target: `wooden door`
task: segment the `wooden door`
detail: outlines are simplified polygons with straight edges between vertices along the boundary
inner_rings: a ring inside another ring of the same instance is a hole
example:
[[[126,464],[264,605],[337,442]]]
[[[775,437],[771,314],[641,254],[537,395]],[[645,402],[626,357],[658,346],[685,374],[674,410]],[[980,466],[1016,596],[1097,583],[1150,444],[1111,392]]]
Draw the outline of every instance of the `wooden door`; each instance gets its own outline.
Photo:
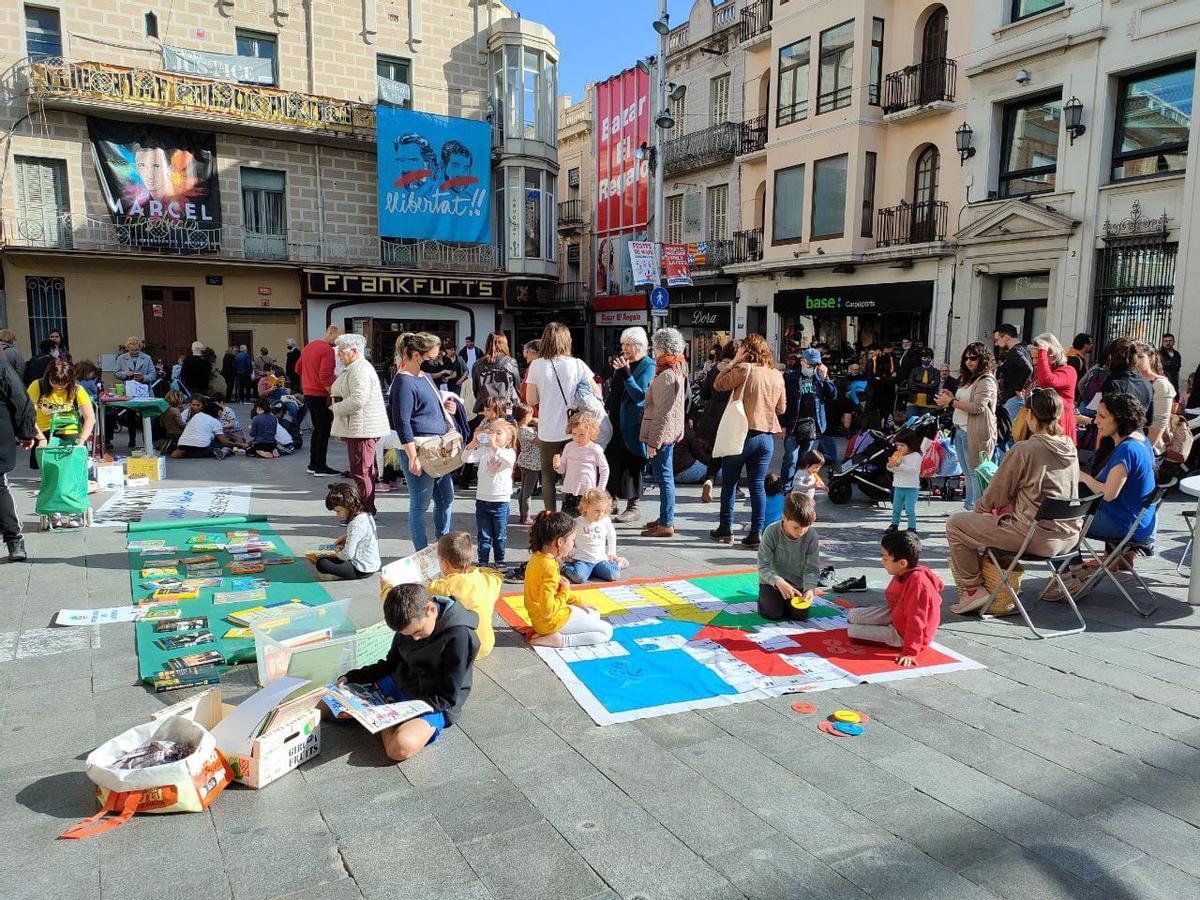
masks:
[[[143,304],[144,340],[155,359],[161,359],[169,372],[178,357],[190,355],[192,342],[196,340],[194,289],[173,287],[151,287],[143,286]]]

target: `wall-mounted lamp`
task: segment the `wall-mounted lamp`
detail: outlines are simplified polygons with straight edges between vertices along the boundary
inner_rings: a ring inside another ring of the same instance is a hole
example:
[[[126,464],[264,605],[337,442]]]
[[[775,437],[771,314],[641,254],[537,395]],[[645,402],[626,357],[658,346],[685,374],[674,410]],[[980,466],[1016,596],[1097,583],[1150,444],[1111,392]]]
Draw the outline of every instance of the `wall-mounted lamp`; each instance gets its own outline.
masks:
[[[965,121],[955,132],[956,148],[960,155],[960,165],[965,165],[965,161],[973,157],[977,151],[972,147],[973,137],[973,131]]]
[[[651,68],[657,59],[653,56],[643,58],[639,58],[636,63],[636,67],[643,73],[648,75],[651,74]]]
[[[1069,135],[1072,146],[1076,138],[1086,132],[1086,128],[1082,123],[1083,103],[1074,95],[1063,107],[1066,119],[1066,128]]]
[[[674,101],[682,100],[685,96],[687,91],[687,85],[681,84],[670,82],[666,85],[669,98]]]
[[[669,15],[664,15],[663,17],[655,20],[652,26],[657,33],[664,36],[670,33],[669,19]]]
[[[663,109],[657,116],[655,120],[656,126],[665,130],[673,129],[676,123],[674,118],[669,109]]]

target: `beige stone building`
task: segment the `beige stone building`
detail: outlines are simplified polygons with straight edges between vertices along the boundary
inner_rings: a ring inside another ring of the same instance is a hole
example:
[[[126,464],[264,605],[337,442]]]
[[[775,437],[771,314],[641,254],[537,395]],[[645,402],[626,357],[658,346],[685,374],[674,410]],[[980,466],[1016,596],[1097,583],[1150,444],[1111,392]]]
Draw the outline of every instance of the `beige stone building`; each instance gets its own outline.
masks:
[[[516,327],[522,305],[552,300],[556,271],[556,50],[551,32],[491,0],[307,3],[290,0],[176,0],[168,10],[122,0],[3,0],[0,4],[0,52],[7,75],[3,90],[4,162],[1,186],[3,293],[0,315],[27,353],[52,328],[62,329],[76,359],[111,353],[130,334],[144,335],[158,356],[168,360],[196,338],[220,350],[230,343],[262,345],[279,355],[288,336],[302,340],[332,323],[366,334],[376,362],[390,361],[393,336],[402,329],[427,328],[458,346],[467,335]],[[376,102],[492,123],[490,159],[479,161],[491,172],[490,243],[380,238],[375,135]],[[113,129],[181,129],[215,151],[208,193],[199,166],[149,146],[125,161],[137,169],[151,201],[201,196],[178,227],[134,225],[114,214],[115,204],[132,202],[99,173],[88,121]],[[167,166],[176,192],[157,193],[142,168]]]
[[[745,55],[744,116],[759,125],[739,147],[741,229],[761,236],[761,259],[724,267],[738,278],[737,331],[762,331],[785,359],[814,340],[826,343],[836,352],[911,338],[934,345],[942,356],[954,277],[954,233],[961,189],[961,172],[955,148],[955,129],[964,117],[967,86],[959,59],[971,49],[972,4],[903,0],[832,3],[824,0],[759,0],[742,9],[738,45]]]
[[[1067,342],[1078,332],[1089,332],[1099,344],[1112,337],[1130,334],[1156,343],[1167,330],[1177,334],[1186,375],[1200,360],[1189,324],[1200,312],[1200,259],[1196,223],[1200,161],[1197,121],[1192,112],[1197,93],[1196,52],[1200,42],[1200,3],[1128,0],[1085,3],[1078,0],[1015,0],[991,6],[977,5],[969,61],[962,65],[971,98],[965,119],[971,131],[961,218],[952,228],[958,245],[953,345],[987,336],[1000,321],[1014,324],[1026,338],[1048,329]]]
[[[558,259],[559,281],[556,297],[559,312],[575,323],[584,323],[593,285],[594,206],[596,184],[593,119],[593,84],[587,84],[584,98],[574,104],[568,95],[559,96],[558,131],[558,226],[559,242]]]

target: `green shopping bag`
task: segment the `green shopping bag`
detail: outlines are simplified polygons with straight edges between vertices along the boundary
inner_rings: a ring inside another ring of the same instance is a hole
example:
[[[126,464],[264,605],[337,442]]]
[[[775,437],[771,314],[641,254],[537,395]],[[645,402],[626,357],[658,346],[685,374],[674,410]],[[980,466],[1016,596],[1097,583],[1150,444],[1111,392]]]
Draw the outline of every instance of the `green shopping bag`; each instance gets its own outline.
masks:
[[[974,470],[974,474],[981,494],[986,490],[991,480],[999,466],[981,450],[979,456],[979,464]]]
[[[71,436],[63,436],[58,433],[60,424],[77,420],[73,414],[56,414],[52,417],[49,446],[36,449],[36,456],[41,476],[41,484],[35,509],[37,515],[64,514],[82,514],[90,508],[88,496],[88,450],[86,446],[76,444]]]

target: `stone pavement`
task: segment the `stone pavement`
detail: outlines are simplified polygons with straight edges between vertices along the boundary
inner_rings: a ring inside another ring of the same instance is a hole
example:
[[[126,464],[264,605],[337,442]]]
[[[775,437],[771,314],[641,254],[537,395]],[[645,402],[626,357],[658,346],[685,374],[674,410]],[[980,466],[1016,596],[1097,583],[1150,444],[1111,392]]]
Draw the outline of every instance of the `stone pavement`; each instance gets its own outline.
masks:
[[[1160,531],[1161,556],[1143,566],[1163,605],[1148,622],[1136,617],[1112,590],[1100,590],[1086,605],[1087,633],[1051,642],[1032,641],[1017,619],[983,622],[946,613],[940,639],[989,668],[813,695],[822,713],[848,704],[871,713],[874,722],[860,739],[834,740],[816,731],[814,718],[792,714],[789,697],[598,728],[519,638],[504,628],[493,655],[479,665],[466,715],[434,747],[402,765],[389,764],[375,740],[355,725],[325,727],[321,756],[260,792],[231,787],[206,814],[139,817],[108,835],[76,843],[55,836],[96,808],[82,763],[90,750],[180,695],[156,696],[138,684],[130,626],[47,630],[57,608],[129,603],[123,532],[110,528],[28,536],[35,563],[0,568],[0,839],[10,850],[0,864],[4,898],[318,897],[439,898],[887,898],[1066,897],[1135,898],[1200,896],[1200,665],[1200,634],[1175,567],[1184,539],[1181,499],[1171,502]],[[265,512],[296,553],[331,540],[338,528],[323,506],[323,481],[304,475],[304,455],[278,461],[171,461],[169,484],[252,482],[255,512]],[[699,504],[697,488],[683,488],[677,538],[651,542],[623,528],[619,543],[637,575],[684,573],[750,563],[750,553],[707,542],[717,507]],[[840,571],[865,573],[881,589],[876,546],[886,515],[861,501],[839,509],[821,501],[821,532]],[[406,493],[381,496],[380,530],[385,558],[406,554]],[[946,577],[943,519],[951,503],[920,504],[928,560]],[[379,618],[373,581],[339,586],[361,625]],[[225,691],[238,699],[252,690],[252,673],[244,667],[226,678]],[[22,470],[15,477],[23,510],[32,511],[35,480]],[[455,527],[474,532],[470,498],[455,503]],[[511,529],[510,545],[521,550],[526,530]],[[1054,622],[1062,612],[1046,604],[1039,617]]]

